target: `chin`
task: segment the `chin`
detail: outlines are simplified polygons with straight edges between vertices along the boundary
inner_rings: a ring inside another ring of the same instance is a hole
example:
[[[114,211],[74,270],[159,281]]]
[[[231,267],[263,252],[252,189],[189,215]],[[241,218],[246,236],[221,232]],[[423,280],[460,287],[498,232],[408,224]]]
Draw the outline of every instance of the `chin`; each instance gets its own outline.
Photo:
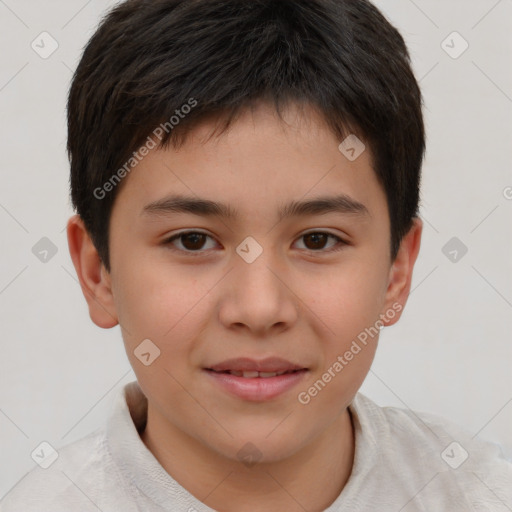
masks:
[[[280,433],[280,436],[277,431],[271,432],[276,426],[275,422],[271,429],[262,431],[257,435],[254,434],[254,429],[248,430],[246,436],[240,433],[244,431],[237,430],[237,434],[232,438],[227,439],[224,435],[222,442],[218,444],[213,444],[211,438],[207,442],[208,448],[213,450],[223,457],[237,462],[241,462],[248,467],[252,467],[256,463],[274,463],[282,461],[292,456],[307,442],[306,439],[299,439],[297,435],[288,430]]]

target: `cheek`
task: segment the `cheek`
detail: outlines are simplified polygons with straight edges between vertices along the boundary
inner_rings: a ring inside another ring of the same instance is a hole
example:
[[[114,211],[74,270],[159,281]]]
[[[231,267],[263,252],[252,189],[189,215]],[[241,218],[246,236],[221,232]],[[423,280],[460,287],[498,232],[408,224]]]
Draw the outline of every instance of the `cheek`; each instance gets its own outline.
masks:
[[[302,277],[294,282],[301,282],[304,301],[324,324],[332,336],[338,340],[357,335],[358,331],[374,323],[378,317],[385,295],[385,278],[384,269],[380,269],[376,264],[371,265],[353,264],[334,268],[329,272],[306,278]]]
[[[321,324],[327,327],[320,336],[322,353],[320,366],[315,374],[315,381],[321,380],[317,387],[323,388],[315,402],[317,407],[337,408],[340,403],[340,397],[351,397],[359,388],[367,374],[374,358],[380,331],[378,321],[385,295],[386,267],[375,261],[367,262],[362,259],[334,270],[326,279],[316,279],[315,298],[310,304],[313,311],[321,320]],[[339,356],[343,359],[340,363]]]
[[[190,338],[201,329],[201,319],[209,318],[203,309],[208,306],[205,298],[217,280],[211,275],[202,279],[197,278],[197,272],[192,269],[188,270],[174,266],[152,262],[145,265],[138,264],[136,257],[118,264],[115,285],[116,306],[119,320],[123,330],[123,338],[128,347],[133,348],[144,339],[149,338],[166,353],[170,343],[175,354],[186,347]],[[131,269],[137,269],[136,273]]]

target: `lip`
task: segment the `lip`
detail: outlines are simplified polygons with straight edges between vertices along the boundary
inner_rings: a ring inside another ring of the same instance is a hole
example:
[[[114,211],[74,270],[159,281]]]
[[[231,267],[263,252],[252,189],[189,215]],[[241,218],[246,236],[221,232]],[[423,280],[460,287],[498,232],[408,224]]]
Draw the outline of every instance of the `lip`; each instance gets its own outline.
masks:
[[[203,370],[220,388],[232,395],[247,401],[262,402],[269,401],[283,394],[291,389],[304,379],[309,370],[299,365],[278,357],[271,357],[259,361],[247,358],[240,358],[228,360]],[[221,373],[228,371],[253,371],[274,373],[286,371],[293,372],[271,377],[247,377],[239,376],[228,373]]]
[[[260,360],[243,357],[244,358],[236,358],[227,360],[209,367],[207,369],[213,370],[218,372],[229,371],[247,371],[270,372],[274,372],[291,371],[305,369],[305,367],[299,365],[278,357],[270,357]]]
[[[204,372],[218,385],[224,390],[237,397],[249,401],[262,402],[271,400],[291,389],[299,383],[309,371],[305,369],[273,377],[268,377],[264,378],[260,377],[250,378],[240,377],[226,373],[220,373],[210,370],[205,369]]]

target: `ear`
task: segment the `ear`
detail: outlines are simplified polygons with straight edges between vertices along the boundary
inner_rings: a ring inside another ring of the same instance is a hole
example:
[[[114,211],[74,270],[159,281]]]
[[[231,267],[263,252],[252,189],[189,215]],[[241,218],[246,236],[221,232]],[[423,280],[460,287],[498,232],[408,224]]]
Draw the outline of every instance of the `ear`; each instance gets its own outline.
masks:
[[[402,240],[400,246],[397,256],[390,269],[384,309],[381,314],[381,318],[383,325],[388,326],[392,325],[398,321],[409,296],[412,279],[413,269],[415,263],[420,249],[423,224],[422,219],[414,218],[412,227]],[[392,310],[394,315],[389,314]]]
[[[118,320],[111,285],[110,275],[106,270],[80,216],[76,215],[69,219],[67,226],[67,234],[69,250],[79,281],[84,296],[88,304],[90,317],[95,324],[103,328],[110,328],[118,325]]]

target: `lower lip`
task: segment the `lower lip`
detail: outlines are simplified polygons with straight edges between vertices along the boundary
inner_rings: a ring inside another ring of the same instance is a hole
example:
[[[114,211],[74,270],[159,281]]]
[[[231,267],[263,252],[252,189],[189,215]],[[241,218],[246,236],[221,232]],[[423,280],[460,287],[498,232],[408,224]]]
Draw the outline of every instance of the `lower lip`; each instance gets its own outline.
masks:
[[[252,378],[239,377],[231,374],[217,372],[210,370],[204,370],[207,374],[225,390],[234,395],[245,400],[254,401],[268,401],[284,393],[292,388],[296,385],[305,377],[307,370],[301,370],[293,373],[289,373],[278,376],[265,378],[260,377]]]

